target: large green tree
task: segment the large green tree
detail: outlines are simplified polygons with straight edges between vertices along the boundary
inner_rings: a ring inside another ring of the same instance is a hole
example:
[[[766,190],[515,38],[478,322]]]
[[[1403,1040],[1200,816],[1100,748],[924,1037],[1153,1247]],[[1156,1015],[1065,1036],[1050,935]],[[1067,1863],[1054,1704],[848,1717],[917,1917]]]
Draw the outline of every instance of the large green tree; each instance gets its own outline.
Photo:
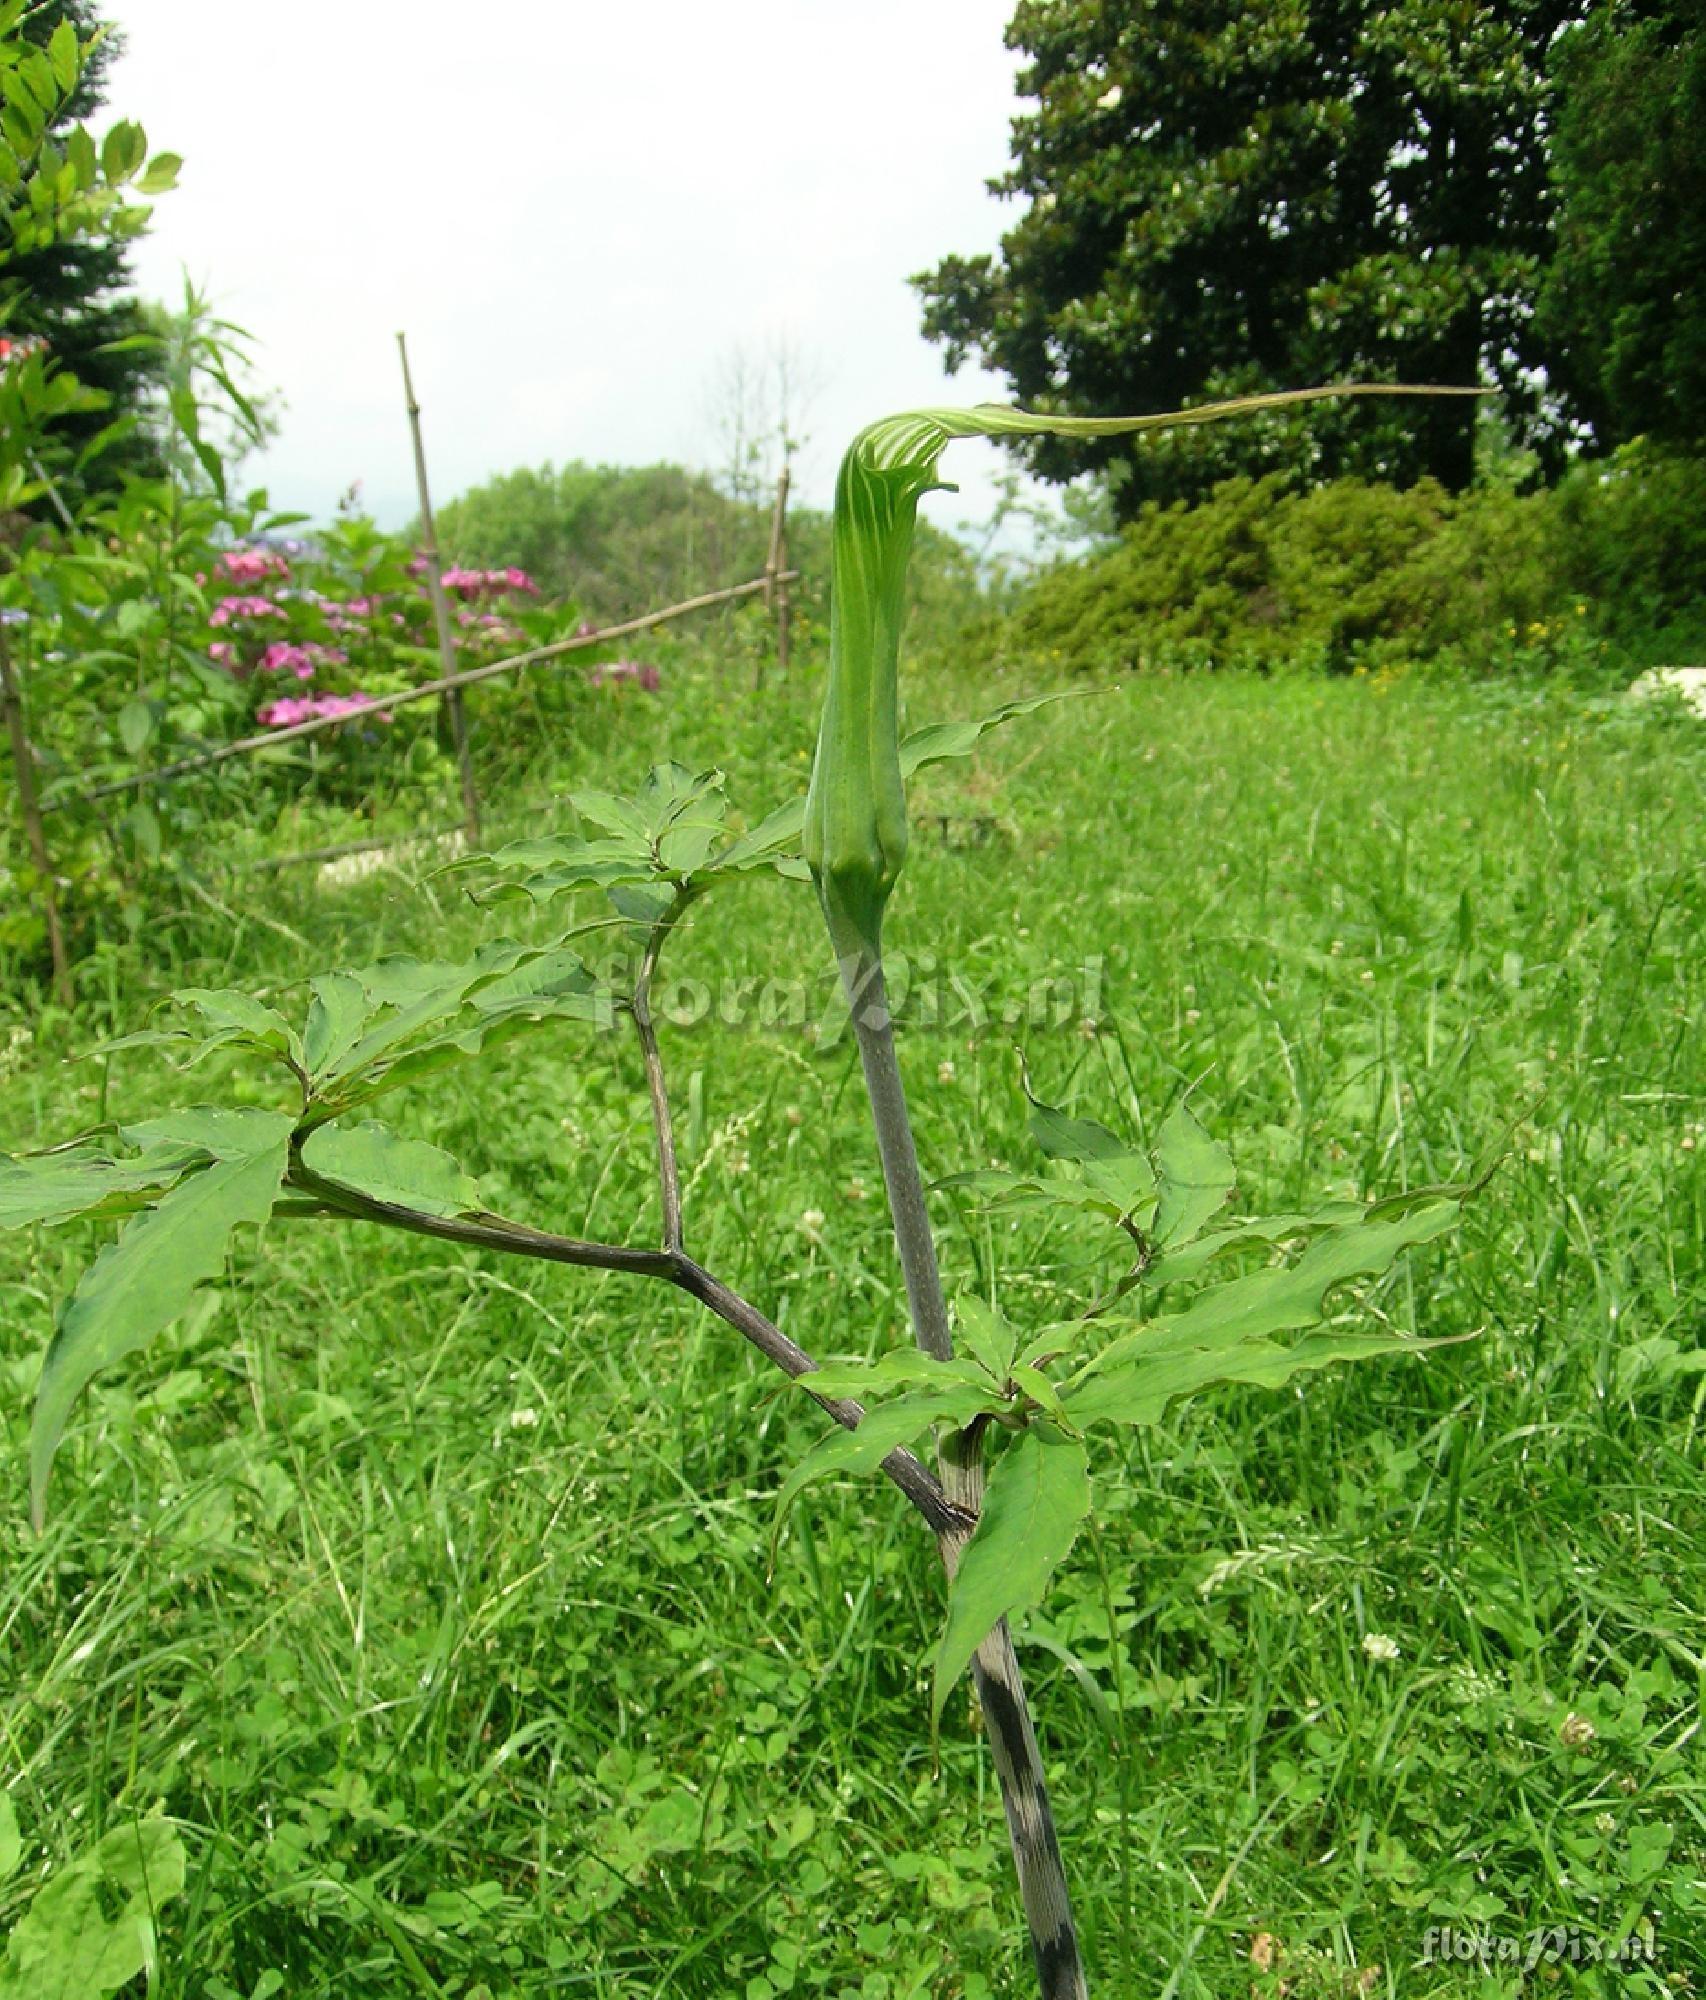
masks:
[[[1560,99],[1551,153],[1559,207],[1556,248],[1541,295],[1539,317],[1557,379],[1605,447],[1646,433],[1660,443],[1706,449],[1706,33],[1698,0],[1618,1],[1560,39],[1555,60]]]
[[[1023,0],[1008,29],[1008,44],[1030,58],[1018,88],[1034,105],[1013,121],[1012,167],[991,189],[1025,205],[996,256],[951,257],[918,279],[927,336],[944,344],[950,370],[975,353],[1036,407],[1094,416],[1347,378],[1500,386],[1518,434],[1555,454],[1561,443],[1557,413],[1541,392],[1532,307],[1549,242],[1550,202],[1544,155],[1550,41],[1579,8],[1569,0],[1058,0]],[[1347,473],[1407,483],[1427,473],[1460,490],[1473,475],[1475,408],[1467,399],[1420,404],[1368,399],[1242,426],[1173,432],[1138,447],[1031,443],[1025,455],[1048,478],[1124,459],[1123,512],[1150,498],[1192,497],[1226,474],[1292,468],[1318,479]]]
[[[108,399],[103,408],[68,414],[59,421],[59,435],[72,453],[127,412],[143,416],[162,375],[162,360],[155,348],[119,345],[155,330],[131,288],[127,244],[146,218],[145,209],[131,208],[109,229],[66,236],[8,257],[5,289],[10,302],[3,331],[11,340],[44,340],[56,364]],[[113,484],[121,470],[157,470],[160,462],[158,442],[143,423],[76,474],[66,470],[59,475],[62,487]],[[106,77],[122,43],[110,30],[86,62],[74,92],[59,107],[48,129],[59,140],[71,125],[89,120],[104,102]],[[40,0],[19,23],[20,38],[45,50],[60,22],[67,21],[82,39],[96,34],[103,11],[89,0]]]

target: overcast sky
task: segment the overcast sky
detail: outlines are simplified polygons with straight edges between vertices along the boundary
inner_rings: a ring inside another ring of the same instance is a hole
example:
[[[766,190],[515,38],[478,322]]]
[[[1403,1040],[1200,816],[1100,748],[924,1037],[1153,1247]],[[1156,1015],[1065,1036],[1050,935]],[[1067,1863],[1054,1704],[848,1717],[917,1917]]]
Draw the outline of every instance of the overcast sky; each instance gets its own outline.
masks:
[[[277,503],[323,515],[354,480],[380,521],[397,526],[415,510],[394,332],[407,330],[436,499],[509,468],[555,460],[716,463],[715,382],[732,355],[790,342],[818,382],[799,479],[808,499],[826,502],[840,450],[863,421],[922,402],[1003,396],[1000,381],[968,368],[951,381],[918,330],[918,302],[904,280],[947,254],[993,249],[1012,211],[984,189],[1006,164],[1015,62],[1001,41],[1012,0],[638,0],[507,0],[479,6],[431,0],[316,0],[111,0],[127,42],[96,125],[122,114],[144,122],[152,149],[182,153],[186,166],[133,260],[144,293],[176,298],[186,273],[256,337],[257,379],[283,393],[282,435],[254,471]],[[964,491],[928,503],[943,526],[988,511],[994,447],[961,444],[947,467]]]

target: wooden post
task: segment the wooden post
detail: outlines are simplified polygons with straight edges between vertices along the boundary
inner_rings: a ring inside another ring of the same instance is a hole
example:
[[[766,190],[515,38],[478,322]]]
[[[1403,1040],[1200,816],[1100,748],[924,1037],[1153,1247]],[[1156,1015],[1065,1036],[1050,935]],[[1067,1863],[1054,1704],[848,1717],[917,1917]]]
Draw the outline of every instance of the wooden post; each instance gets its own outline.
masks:
[[[42,880],[42,897],[52,965],[55,998],[68,1009],[74,998],[66,949],[57,906],[56,888],[35,788],[32,755],[26,731],[23,706],[4,626],[0,626],[0,705],[4,710],[23,822],[32,863]]]
[[[775,614],[777,666],[779,675],[786,677],[789,658],[789,603],[786,579],[786,509],[790,483],[790,471],[785,463],[778,479],[765,572],[765,601]],[[764,682],[764,662],[761,654],[755,673],[755,689],[762,689]]]
[[[443,677],[448,680],[456,674],[455,650],[447,598],[442,584],[435,523],[431,505],[418,404],[413,389],[404,333],[397,333],[407,409],[411,429],[422,534],[422,550],[427,562],[427,581],[434,614]],[[465,835],[470,847],[478,847],[481,832],[479,801],[472,770],[465,713],[460,686],[448,686],[442,697],[459,769]]]

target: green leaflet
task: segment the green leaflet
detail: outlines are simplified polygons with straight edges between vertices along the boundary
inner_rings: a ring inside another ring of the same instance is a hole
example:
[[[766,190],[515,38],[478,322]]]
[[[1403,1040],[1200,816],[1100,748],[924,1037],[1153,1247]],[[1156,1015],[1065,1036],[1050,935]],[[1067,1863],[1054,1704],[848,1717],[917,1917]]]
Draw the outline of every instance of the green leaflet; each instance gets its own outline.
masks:
[[[364,1068],[423,1031],[457,1014],[470,991],[480,983],[500,977],[530,955],[530,948],[501,940],[481,948],[472,960],[457,964],[425,962],[406,956],[390,957],[355,973],[368,1001],[368,1018],[360,1035],[326,1071],[326,1082],[334,1082]]]
[[[378,1123],[367,1121],[351,1126],[323,1125],[309,1135],[300,1152],[304,1164],[315,1174],[372,1199],[433,1215],[451,1217],[477,1212],[482,1206],[477,1184],[451,1155],[429,1143],[397,1135]]]
[[[1007,1405],[989,1388],[959,1378],[915,1389],[866,1412],[856,1430],[837,1429],[819,1441],[791,1473],[778,1493],[771,1535],[772,1553],[791,1503],[808,1484],[838,1474],[872,1473],[893,1448],[911,1443],[925,1428],[947,1420],[962,1426],[976,1415],[1004,1410]],[[818,1388],[821,1378],[814,1376],[801,1379],[801,1387]],[[824,1386],[822,1393],[847,1393]],[[938,1373],[945,1364],[931,1363]]]
[[[94,1053],[108,1054],[135,1047],[187,1045],[191,1052],[185,1067],[192,1066],[220,1047],[238,1046],[300,1069],[303,1053],[294,1031],[279,1012],[239,990],[186,988],[167,996],[157,1007],[172,1006],[199,1014],[206,1027],[199,1030],[185,1027],[144,1029],[103,1043]]]
[[[36,1224],[55,1224],[79,1215],[124,1213],[146,1204],[142,1197],[170,1183],[207,1157],[203,1149],[161,1144],[134,1160],[116,1159],[97,1145],[81,1145],[49,1153],[15,1158],[0,1156],[0,1228],[11,1229]]]
[[[31,1511],[38,1531],[43,1523],[47,1483],[56,1449],[75,1399],[97,1371],[143,1346],[186,1309],[197,1287],[222,1271],[229,1236],[240,1223],[262,1221],[271,1210],[285,1171],[291,1120],[270,1113],[237,1114],[255,1122],[256,1150],[219,1158],[179,1182],[150,1209],[134,1217],[88,1269],[62,1313],[43,1362],[31,1425]]]
[[[1167,1118],[1158,1137],[1155,1158],[1160,1194],[1152,1227],[1155,1241],[1163,1246],[1191,1239],[1225,1204],[1237,1175],[1229,1152],[1206,1133],[1187,1107],[1181,1104]]]
[[[1372,1213],[1353,1201],[1338,1201],[1308,1213],[1295,1212],[1245,1220],[1173,1246],[1156,1257],[1143,1273],[1143,1284],[1153,1290],[1195,1275],[1217,1257],[1258,1242],[1272,1244],[1286,1238],[1312,1235],[1324,1229],[1362,1221]]]
[[[1120,1222],[1129,1219],[1142,1227],[1148,1223],[1156,1200],[1156,1172],[1148,1157],[1097,1121],[1076,1118],[1036,1097],[1028,1073],[1022,1070],[1022,1084],[1029,1106],[1028,1122],[1031,1135],[1047,1158],[1066,1164],[1068,1174],[1047,1178],[992,1169],[948,1176],[936,1184],[944,1188],[962,1188],[987,1197],[989,1207],[1007,1210],[1059,1205],[1091,1211]]]
[[[1338,1360],[1421,1350],[1434,1344],[1383,1333],[1325,1334],[1281,1346],[1270,1335],[1312,1327],[1323,1319],[1327,1294],[1345,1279],[1384,1272],[1403,1249],[1435,1237],[1458,1221],[1459,1203],[1438,1199],[1390,1221],[1363,1221],[1333,1230],[1315,1240],[1293,1264],[1258,1270],[1213,1288],[1178,1314],[1161,1317],[1118,1338],[1082,1367],[1061,1392],[1072,1423],[1154,1423],[1169,1400],[1219,1382],[1244,1381],[1277,1387],[1294,1373]]]
[[[1073,1118],[1058,1108],[1045,1104],[1031,1095],[1027,1079],[1025,1087],[1030,1106],[1028,1122],[1031,1135],[1047,1158],[1077,1162],[1126,1157],[1131,1150],[1121,1138],[1096,1121]]]
[[[388,1090],[461,1061],[538,1023],[563,1017],[608,1025],[611,1005],[565,937],[548,944],[525,945],[503,939],[485,946],[463,963],[434,963],[399,955],[356,971],[321,974],[310,981],[310,999],[301,1039],[280,1014],[238,994],[193,989],[174,997],[203,1015],[210,1030],[199,1038],[185,1030],[145,1033],[108,1046],[160,1041],[190,1043],[198,1056],[233,1042],[289,1063],[307,1094],[306,1123],[311,1129]],[[221,1157],[250,1147],[242,1119],[272,1114],[202,1110],[125,1128],[132,1139],[170,1137]],[[220,1138],[222,1119],[232,1136]]]
[[[103,2000],[145,1973],[151,1983],[158,1964],[154,1916],[161,1905],[184,1891],[187,1854],[172,1823],[156,1818],[117,1827],[54,1874],[38,1891],[10,1934],[0,1969],[0,2000]]]
[[[550,1019],[570,1019],[608,1026],[612,1014],[609,1000],[597,994],[571,994],[554,997],[540,996],[517,1000],[473,1018],[470,1025],[453,1029],[393,1056],[365,1074],[348,1074],[309,1114],[313,1126],[367,1104],[381,1096],[412,1085],[531,1032]]]
[[[551,836],[511,843],[492,856],[472,856],[452,867],[491,866],[522,877],[512,888],[538,903],[578,888],[657,882],[677,889],[703,871],[726,826],[728,811],[723,775],[716,769],[695,774],[679,764],[667,761],[653,767],[632,799],[601,793],[576,793],[569,800],[582,820],[603,830],[601,837]]]
[[[955,1306],[956,1347],[963,1348],[987,1373],[997,1387],[1004,1387],[1009,1378],[1018,1349],[1017,1333],[999,1311],[974,1294],[960,1296]]]
[[[804,864],[797,862],[797,849],[804,818],[805,800],[801,797],[777,808],[713,859],[711,866],[713,872],[739,872],[758,867],[776,867],[793,873],[795,865],[804,873]]]
[[[951,1585],[946,1625],[936,1655],[932,1700],[932,1728],[938,1727],[946,1696],[998,1621],[1040,1599],[1056,1566],[1064,1559],[1090,1509],[1091,1495],[1084,1445],[1035,1424],[1022,1432],[992,1466],[977,1528],[960,1557]]]
[[[510,844],[489,857],[475,857],[503,869],[528,871],[518,883],[500,885],[499,893],[521,894],[538,904],[583,887],[602,887],[650,879],[657,871],[649,849],[639,838],[611,838],[588,840],[566,836]]]
[[[192,1148],[216,1160],[243,1159],[264,1151],[287,1139],[293,1122],[287,1115],[249,1107],[194,1106],[119,1127],[126,1141],[144,1147],[158,1146]]]
[[[816,1396],[849,1397],[862,1401],[897,1388],[960,1383],[979,1395],[986,1395],[991,1385],[975,1361],[960,1359],[944,1362],[913,1347],[893,1348],[872,1362],[828,1363],[806,1375],[794,1378],[793,1386]]]
[[[339,1062],[355,1044],[370,1009],[365,990],[357,976],[347,972],[333,972],[317,976],[310,981],[311,998],[303,1034],[303,1054],[305,1066],[315,1081]]]
[[[177,991],[171,997],[174,1004],[194,1009],[216,1030],[228,1031],[258,1050],[281,1055],[301,1064],[302,1050],[295,1032],[280,1013],[243,992],[232,989],[215,990],[191,988]]]
[[[330,974],[316,980],[303,1044],[312,1066],[314,1097],[309,1122],[318,1125],[381,1094],[469,1058],[538,1023],[560,1017],[606,1023],[610,1009],[578,955],[561,941],[546,946],[492,943],[463,964],[433,964],[406,958],[389,959],[355,974]]]

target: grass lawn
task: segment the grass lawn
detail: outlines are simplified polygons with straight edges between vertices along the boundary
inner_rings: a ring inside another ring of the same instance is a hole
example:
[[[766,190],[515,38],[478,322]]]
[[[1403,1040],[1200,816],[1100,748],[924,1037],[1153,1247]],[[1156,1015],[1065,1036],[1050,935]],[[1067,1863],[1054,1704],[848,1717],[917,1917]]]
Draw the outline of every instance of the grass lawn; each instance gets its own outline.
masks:
[[[1515,1994],[1515,1967],[1422,1964],[1428,1928],[1617,1939],[1656,1917],[1656,1959],[1633,1970],[1556,1969],[1561,1991],[1705,1991],[1706,1395],[1706,730],[1530,687],[1204,678],[1141,680],[1022,719],[915,787],[915,844],[888,926],[914,977],[901,1049],[928,1174],[1028,1159],[1016,1042],[1045,1097],[1143,1133],[1183,1094],[1234,1153],[1249,1211],[1464,1178],[1504,1155],[1457,1235],[1414,1255],[1354,1309],[1464,1345],[1188,1404],[1130,1446],[1104,1443],[1094,1528],[1020,1634],[1097,1995],[1206,1995]],[[163,1804],[190,1850],[186,1892],[162,1910],[158,1994],[175,2000],[376,1995],[982,1998],[1027,1992],[1031,1976],[994,1785],[966,1694],[954,1696],[933,1770],[925,1661],[943,1594],[929,1541],[887,1486],[814,1488],[765,1573],[771,1496],[825,1420],[684,1297],[644,1282],[503,1260],[356,1226],[276,1222],[165,1341],[96,1382],[63,1446],[43,1540],[26,1523],[27,1407],[53,1312],[101,1234],[86,1225],[0,1242],[0,1778],[18,1810],[23,1860],[0,1890],[1,1932],[45,1877],[113,1825]],[[869,1355],[907,1336],[854,1055],[829,1019],[827,952],[809,888],[758,879],[694,911],[663,982],[691,1249],[817,1355]],[[77,1022],[4,1047],[0,1145],[19,1150],[124,1111],[218,1097],[222,1058],[179,1078],[150,1050],[65,1064],[177,984],[250,985],[299,1018],[306,973],[403,949],[441,958],[550,920],[515,903],[482,910],[461,875],[320,889],[301,871],[220,879],[90,971]],[[659,1227],[642,1075],[628,1040],[566,1029],[390,1108],[477,1173],[489,1207],[566,1231],[648,1242]],[[722,765],[751,816],[804,786],[815,689],[748,697],[684,667],[657,700],[619,689],[492,805],[493,838],[543,830],[567,788],[631,786],[655,756]],[[1118,1268],[1096,1231],[1001,1217],[935,1197],[949,1283],[992,1284],[1016,1323],[1061,1317]],[[913,693],[913,721],[973,714],[1018,691],[943,675]],[[793,978],[762,1025],[757,982]]]

